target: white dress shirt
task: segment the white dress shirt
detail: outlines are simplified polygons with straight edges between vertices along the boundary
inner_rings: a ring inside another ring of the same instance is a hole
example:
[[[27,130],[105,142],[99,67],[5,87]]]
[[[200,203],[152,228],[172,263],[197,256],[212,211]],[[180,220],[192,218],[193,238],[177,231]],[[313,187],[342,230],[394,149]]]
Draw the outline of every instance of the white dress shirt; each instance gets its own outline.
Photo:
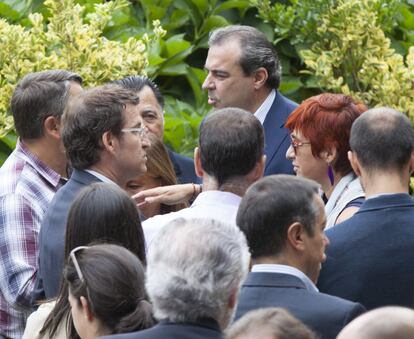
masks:
[[[260,122],[263,126],[263,124],[270,109],[276,96],[276,91],[273,89],[272,89],[268,96],[262,104],[256,111],[254,114],[254,115]]]
[[[147,248],[158,233],[166,224],[178,218],[190,219],[191,218],[211,218],[229,224],[236,226],[236,217],[241,198],[241,197],[232,193],[212,190],[200,193],[191,206],[182,210],[162,215],[157,215],[144,221],[142,225],[146,242]]]

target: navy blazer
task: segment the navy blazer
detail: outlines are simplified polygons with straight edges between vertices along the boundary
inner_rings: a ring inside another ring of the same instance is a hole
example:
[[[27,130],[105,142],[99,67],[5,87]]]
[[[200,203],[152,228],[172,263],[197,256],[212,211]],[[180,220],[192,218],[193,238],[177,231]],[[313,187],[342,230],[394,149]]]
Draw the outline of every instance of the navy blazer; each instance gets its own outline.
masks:
[[[217,322],[211,319],[205,319],[194,323],[174,323],[165,321],[161,321],[160,323],[149,329],[143,330],[136,332],[102,337],[102,339],[145,339],[143,338],[152,339],[192,339],[196,338],[219,339],[224,338]]]
[[[53,298],[57,296],[64,264],[64,254],[66,227],[67,218],[70,207],[81,189],[94,182],[99,182],[99,179],[86,171],[74,169],[70,178],[66,184],[58,190],[51,202],[44,218],[42,221],[39,236],[39,270],[33,299],[38,300],[42,298],[43,290],[45,298]]]
[[[291,161],[286,159],[286,152],[290,145],[289,131],[284,126],[286,120],[289,115],[298,105],[285,97],[278,91],[276,91],[276,96],[263,124],[265,136],[265,149],[264,151],[267,157],[264,175],[279,174],[294,174],[292,163]]]
[[[236,315],[236,320],[249,311],[256,309],[267,307],[281,307],[286,309],[324,339],[334,339],[346,324],[365,311],[362,305],[339,298],[314,291],[307,290],[304,283],[297,277],[292,275],[279,273],[254,272],[250,272],[241,289]]]
[[[167,148],[168,154],[173,165],[176,176],[179,184],[190,183],[197,183],[201,180],[197,176],[195,172],[194,162],[193,159],[184,156],[174,152]]]
[[[391,194],[367,199],[356,214],[348,220],[329,229],[326,233],[331,242],[327,249],[327,261],[323,264],[318,284],[321,291],[362,303],[368,310],[385,305],[399,305],[414,308],[414,200],[407,194]]]

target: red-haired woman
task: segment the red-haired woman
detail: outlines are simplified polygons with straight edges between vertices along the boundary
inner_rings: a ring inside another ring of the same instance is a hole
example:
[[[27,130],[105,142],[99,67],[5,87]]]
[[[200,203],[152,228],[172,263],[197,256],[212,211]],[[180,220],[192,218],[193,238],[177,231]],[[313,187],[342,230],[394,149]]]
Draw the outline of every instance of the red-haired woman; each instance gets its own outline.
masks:
[[[364,105],[347,96],[342,94],[325,93],[306,100],[291,113],[287,120],[285,126],[291,131],[291,144],[285,156],[292,161],[294,169],[297,175],[313,179],[321,185],[326,203],[327,227],[330,227],[352,216],[357,211],[364,200],[364,193],[358,179],[353,171],[348,158],[350,132],[353,121],[368,108]]]

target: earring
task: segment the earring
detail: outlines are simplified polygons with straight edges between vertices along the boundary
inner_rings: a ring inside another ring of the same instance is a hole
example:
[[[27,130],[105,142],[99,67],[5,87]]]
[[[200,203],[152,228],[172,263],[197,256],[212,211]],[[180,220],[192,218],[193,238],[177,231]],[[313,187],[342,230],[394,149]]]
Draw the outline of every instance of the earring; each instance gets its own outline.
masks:
[[[335,184],[334,183],[334,175],[333,170],[331,164],[328,164],[328,176],[330,180],[331,185]]]

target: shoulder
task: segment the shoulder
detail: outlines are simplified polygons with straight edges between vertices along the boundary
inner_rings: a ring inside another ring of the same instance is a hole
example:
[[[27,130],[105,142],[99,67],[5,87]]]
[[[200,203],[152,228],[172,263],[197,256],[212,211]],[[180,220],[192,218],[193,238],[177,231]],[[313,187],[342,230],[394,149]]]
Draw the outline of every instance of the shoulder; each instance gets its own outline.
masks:
[[[285,106],[289,111],[293,111],[298,105],[297,103],[289,99],[280,93],[280,91],[276,91],[276,96],[273,104],[276,104],[280,106]]]
[[[52,311],[55,306],[55,300],[41,304],[38,309],[29,316],[27,321],[25,330],[22,339],[27,339],[40,338],[40,332],[47,318]],[[60,326],[56,334],[55,338],[59,339],[60,338],[66,338],[66,334],[64,326]],[[47,335],[41,338],[49,338]]]

